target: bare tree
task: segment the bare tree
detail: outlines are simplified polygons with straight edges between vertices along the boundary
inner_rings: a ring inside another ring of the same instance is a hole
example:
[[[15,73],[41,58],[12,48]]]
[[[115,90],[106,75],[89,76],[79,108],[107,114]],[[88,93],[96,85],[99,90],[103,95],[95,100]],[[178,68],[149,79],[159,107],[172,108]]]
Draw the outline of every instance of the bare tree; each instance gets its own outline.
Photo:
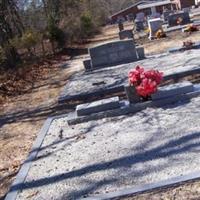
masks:
[[[15,0],[1,0],[0,3],[0,31],[1,29],[0,36],[0,46],[3,48],[5,55],[7,63],[10,67],[14,67],[19,60],[19,56],[15,48],[10,44],[10,40],[14,37],[15,34],[17,34],[21,35],[23,31],[24,28],[22,24],[17,11],[16,2],[13,1]]]

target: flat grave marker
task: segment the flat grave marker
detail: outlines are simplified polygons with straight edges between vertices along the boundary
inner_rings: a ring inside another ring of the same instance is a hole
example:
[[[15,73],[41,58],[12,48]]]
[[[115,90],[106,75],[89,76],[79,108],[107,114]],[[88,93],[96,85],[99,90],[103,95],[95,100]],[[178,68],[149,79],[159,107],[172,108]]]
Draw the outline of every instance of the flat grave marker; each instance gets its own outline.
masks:
[[[77,115],[80,116],[89,115],[93,113],[103,112],[103,111],[116,109],[120,107],[120,104],[119,97],[111,97],[113,98],[104,99],[96,101],[89,103],[78,105],[76,108]]]

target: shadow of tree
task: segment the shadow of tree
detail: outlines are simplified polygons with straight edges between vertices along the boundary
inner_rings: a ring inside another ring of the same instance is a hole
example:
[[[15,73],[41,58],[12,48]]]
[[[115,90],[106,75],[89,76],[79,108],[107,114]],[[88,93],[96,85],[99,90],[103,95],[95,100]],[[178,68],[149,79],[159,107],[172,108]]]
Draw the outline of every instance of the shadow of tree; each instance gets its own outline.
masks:
[[[131,166],[133,169],[135,164],[141,163],[145,163],[149,161],[156,160],[161,158],[165,158],[174,155],[179,155],[191,150],[195,150],[198,147],[200,147],[200,143],[195,140],[200,138],[200,132],[194,132],[196,133],[191,133],[185,136],[180,137],[179,139],[171,140],[164,144],[147,150],[123,157],[105,162],[98,163],[91,165],[86,166],[66,173],[56,175],[51,177],[47,177],[36,180],[31,181],[24,183],[14,185],[11,189],[12,192],[18,189],[23,190],[32,188],[36,188],[70,179],[77,177],[81,177],[97,172],[104,171],[112,169],[117,169],[129,167]],[[80,191],[73,191],[69,194],[66,194],[66,199],[70,199],[70,194],[77,197],[81,195],[87,194],[89,192],[96,190],[96,187],[99,187],[105,184],[109,183],[115,181],[115,179],[107,179],[105,180],[98,180],[100,181],[95,183],[84,190]],[[138,171],[136,176],[143,176],[143,173],[150,173],[154,169],[146,169],[145,168],[146,172],[144,170]],[[162,171],[165,167],[167,166],[162,166]]]
[[[28,110],[21,110],[16,112],[12,112],[7,114],[0,115],[0,127],[4,126],[5,124],[9,124],[17,122],[27,122],[31,121],[31,122],[40,120],[45,119],[48,117],[54,116],[57,115],[61,115],[67,113],[71,111],[68,105],[68,109],[67,109],[65,104],[60,105],[56,103],[54,103],[54,104],[42,106],[37,108],[35,108]]]

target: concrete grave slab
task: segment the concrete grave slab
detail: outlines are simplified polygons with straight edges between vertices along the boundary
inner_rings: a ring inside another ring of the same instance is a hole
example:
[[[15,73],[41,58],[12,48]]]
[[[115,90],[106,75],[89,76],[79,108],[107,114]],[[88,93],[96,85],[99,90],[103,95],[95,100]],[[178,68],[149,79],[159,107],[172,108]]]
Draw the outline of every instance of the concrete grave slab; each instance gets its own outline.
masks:
[[[194,90],[194,88],[192,83],[187,81],[183,81],[185,82],[182,82],[174,84],[169,85],[162,87],[160,87],[156,93],[151,95],[153,101],[156,100],[165,98],[170,97],[174,98],[172,97],[174,96],[184,94],[191,92],[195,91]]]
[[[76,111],[78,116],[91,115],[89,114],[101,112],[103,111],[116,109],[120,107],[120,104],[119,97],[114,97],[112,98],[104,99],[97,101],[91,102],[93,103],[88,103],[79,105],[76,107]]]
[[[199,120],[200,112],[199,108],[200,104],[200,97],[192,99],[190,103],[178,102],[173,105],[160,108],[149,108],[137,114],[109,119],[100,120],[70,127],[67,124],[67,118],[64,117],[54,120],[49,127],[42,144],[38,150],[36,158],[31,162],[31,166],[28,173],[25,177],[25,181],[19,184],[13,185],[13,192],[20,185],[16,200],[24,200],[28,198],[37,200],[38,199],[78,199],[93,196],[100,194],[104,195],[109,194],[123,194],[117,191],[129,191],[131,195],[131,188],[136,188],[132,193],[142,190],[142,186],[135,187],[139,185],[144,185],[143,189],[151,189],[150,185],[153,187],[160,186],[154,182],[159,182],[162,186],[191,178],[193,179],[198,177],[200,173],[193,175],[186,175],[194,172],[199,171],[200,159],[199,160],[200,127]],[[61,128],[63,131],[63,139],[59,141],[59,135]],[[172,181],[165,181],[170,179]]]
[[[164,54],[152,56],[147,56],[147,58],[133,63],[125,64],[107,68],[101,69],[94,71],[86,73],[82,71],[72,76],[64,88],[58,100],[60,103],[67,102],[74,100],[80,100],[84,101],[91,98],[91,96],[96,97],[100,97],[106,94],[112,94],[116,92],[124,91],[124,86],[128,81],[127,76],[129,71],[137,65],[141,65],[148,69],[154,68],[162,72],[164,72],[165,80],[176,78],[180,78],[189,75],[200,73],[200,49],[195,50],[191,50],[183,52],[176,52],[176,59],[174,59],[174,54]],[[94,83],[102,82],[103,80],[104,84],[98,85]]]
[[[87,122],[101,119],[114,117],[131,114],[136,113],[143,110],[147,108],[154,107],[161,107],[181,101],[187,100],[187,101],[200,95],[200,90],[199,85],[194,85],[194,91],[184,94],[185,93],[175,95],[160,99],[152,100],[154,101],[139,102],[135,99],[131,102],[125,101],[121,102],[122,106],[118,109],[110,110],[99,113],[92,114],[89,116],[84,116],[76,117],[78,116],[73,116],[68,119],[68,123],[69,125],[73,125]]]

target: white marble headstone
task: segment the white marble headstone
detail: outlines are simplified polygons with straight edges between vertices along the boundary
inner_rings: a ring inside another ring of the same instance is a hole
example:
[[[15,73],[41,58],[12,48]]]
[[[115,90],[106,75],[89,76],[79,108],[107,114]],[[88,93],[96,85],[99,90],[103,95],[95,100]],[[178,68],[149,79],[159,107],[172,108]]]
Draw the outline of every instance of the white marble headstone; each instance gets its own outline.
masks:
[[[160,19],[162,18],[154,18],[156,19],[152,19],[148,20],[148,25],[150,32],[149,38],[152,39],[154,37],[155,37],[156,32],[160,29],[162,30],[163,20]]]

